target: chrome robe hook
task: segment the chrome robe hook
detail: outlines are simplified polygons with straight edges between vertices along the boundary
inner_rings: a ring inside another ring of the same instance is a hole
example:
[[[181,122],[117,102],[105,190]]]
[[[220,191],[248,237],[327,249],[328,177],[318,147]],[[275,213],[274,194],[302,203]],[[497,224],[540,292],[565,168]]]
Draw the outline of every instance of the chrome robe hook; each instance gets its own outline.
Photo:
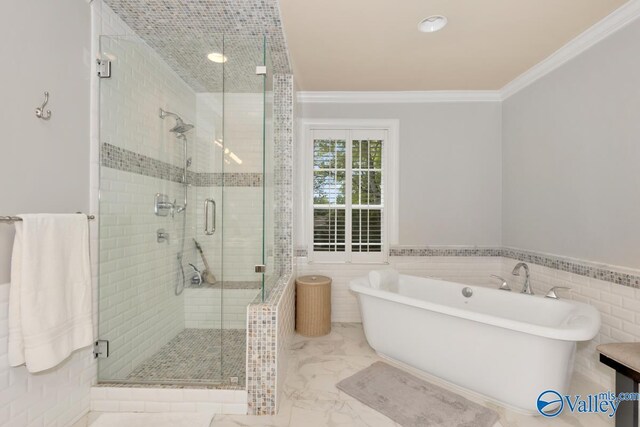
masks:
[[[50,110],[46,110],[46,113],[44,109],[48,102],[49,96],[49,92],[45,90],[44,94],[45,98],[43,104],[39,107],[35,109],[36,118],[37,117],[44,120],[48,120],[51,118],[51,114],[52,114]]]

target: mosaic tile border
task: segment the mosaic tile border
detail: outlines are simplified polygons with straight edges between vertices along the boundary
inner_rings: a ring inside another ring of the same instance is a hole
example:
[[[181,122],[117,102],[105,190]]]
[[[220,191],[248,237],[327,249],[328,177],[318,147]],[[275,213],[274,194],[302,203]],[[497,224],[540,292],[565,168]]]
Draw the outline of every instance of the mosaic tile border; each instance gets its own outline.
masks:
[[[251,172],[243,173],[238,173],[229,172],[225,173],[195,173],[194,181],[194,185],[206,187],[216,187],[220,186],[233,187],[262,187],[262,173],[255,173]]]
[[[295,94],[293,76],[289,74],[285,75],[275,75],[273,80],[274,102],[273,114],[274,118],[274,136],[275,144],[274,148],[275,166],[274,184],[275,188],[275,242],[274,246],[276,270],[279,275],[291,274],[293,262],[293,242],[292,233],[294,220],[293,215],[293,202],[294,186],[293,165],[294,147],[293,143],[294,127],[294,110]]]
[[[538,265],[552,269],[592,278],[634,288],[640,288],[640,272],[636,274],[625,272],[608,265],[586,261],[506,247],[445,247],[414,246],[412,247],[392,247],[389,251],[389,256],[396,257],[410,256],[417,257],[436,257],[441,256],[464,257],[503,257]],[[295,257],[308,257],[307,248],[296,248]]]
[[[496,248],[462,247],[392,247],[389,251],[389,256],[416,256],[423,257],[446,256],[474,257],[479,256],[486,256],[497,257],[502,256],[502,248]],[[308,250],[305,248],[296,248],[294,252],[296,257],[308,257]]]
[[[592,278],[634,288],[640,288],[640,274],[635,274],[623,272],[608,265],[600,264],[563,257],[539,253],[506,247],[501,249],[503,257],[539,265],[552,269]]]
[[[175,182],[182,183],[182,168],[163,161],[152,158],[105,142],[101,146],[101,166],[132,173]],[[262,187],[262,173],[200,173],[188,171],[188,177],[190,184],[200,187],[217,187],[221,186],[232,187]]]
[[[481,256],[498,257],[502,256],[502,248],[466,247],[392,247],[389,251],[389,256],[422,256],[426,257],[439,256],[474,257]]]

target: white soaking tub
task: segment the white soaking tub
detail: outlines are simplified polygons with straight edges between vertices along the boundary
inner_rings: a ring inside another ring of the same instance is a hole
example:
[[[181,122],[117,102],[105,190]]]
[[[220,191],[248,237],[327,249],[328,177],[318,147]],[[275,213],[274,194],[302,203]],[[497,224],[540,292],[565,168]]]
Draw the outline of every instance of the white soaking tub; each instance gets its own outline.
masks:
[[[368,277],[352,280],[350,287],[358,296],[365,335],[371,347],[380,354],[431,374],[456,385],[482,394],[494,400],[529,413],[537,413],[536,400],[541,392],[551,389],[565,395],[568,391],[577,341],[591,340],[600,329],[600,314],[594,307],[566,299],[554,299],[433,279],[400,275],[395,284],[376,290]],[[463,295],[464,288],[473,292],[469,298]]]

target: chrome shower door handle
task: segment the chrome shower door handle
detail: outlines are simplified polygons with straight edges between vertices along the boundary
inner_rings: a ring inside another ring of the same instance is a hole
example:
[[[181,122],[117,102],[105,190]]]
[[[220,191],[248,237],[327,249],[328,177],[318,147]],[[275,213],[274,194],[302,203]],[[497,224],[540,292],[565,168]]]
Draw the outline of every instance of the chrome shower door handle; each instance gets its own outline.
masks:
[[[205,213],[204,211],[205,219],[205,231],[204,229],[206,235],[211,235],[215,233],[216,227],[216,202],[212,199],[206,199],[204,203]],[[212,212],[210,212],[209,206],[213,206]]]

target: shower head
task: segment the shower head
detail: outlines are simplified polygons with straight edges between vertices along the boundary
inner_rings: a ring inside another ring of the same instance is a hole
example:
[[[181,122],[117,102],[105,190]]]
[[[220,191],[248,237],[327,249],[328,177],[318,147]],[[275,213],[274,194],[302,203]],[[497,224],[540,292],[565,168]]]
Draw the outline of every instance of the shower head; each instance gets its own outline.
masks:
[[[194,125],[185,123],[179,118],[176,121],[176,125],[169,131],[171,132],[179,134],[183,134],[194,128]]]
[[[164,119],[168,116],[174,117],[176,121],[175,126],[169,132],[175,133],[181,135],[185,133],[194,128],[194,125],[190,124],[184,122],[181,117],[174,113],[166,111],[161,108],[160,111],[160,118]]]

